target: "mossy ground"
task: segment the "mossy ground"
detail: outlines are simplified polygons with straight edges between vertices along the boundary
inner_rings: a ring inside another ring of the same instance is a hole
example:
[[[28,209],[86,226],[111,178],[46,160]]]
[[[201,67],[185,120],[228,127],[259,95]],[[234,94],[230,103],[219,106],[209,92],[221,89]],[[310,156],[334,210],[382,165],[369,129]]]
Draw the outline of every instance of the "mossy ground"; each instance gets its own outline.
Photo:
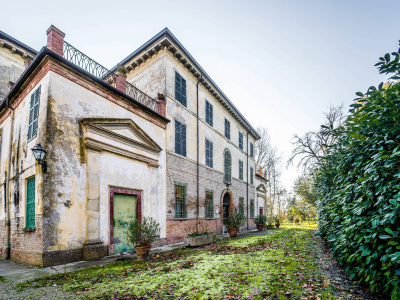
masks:
[[[315,225],[292,226],[284,224],[279,230],[275,230],[274,234],[233,239],[219,242],[196,249],[171,251],[155,255],[147,262],[140,262],[136,260],[117,262],[101,267],[95,267],[81,271],[43,278],[38,281],[23,285],[33,287],[51,286],[55,284],[65,290],[74,292],[77,296],[89,299],[99,298],[118,299],[254,299],[334,299],[320,274],[313,244],[312,236]]]

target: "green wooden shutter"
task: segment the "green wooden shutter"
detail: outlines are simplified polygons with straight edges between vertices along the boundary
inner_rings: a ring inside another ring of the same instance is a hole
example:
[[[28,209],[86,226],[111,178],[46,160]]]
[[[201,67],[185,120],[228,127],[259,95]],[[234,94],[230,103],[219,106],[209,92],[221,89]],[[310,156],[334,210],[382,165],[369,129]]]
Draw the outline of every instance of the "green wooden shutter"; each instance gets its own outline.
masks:
[[[184,183],[175,182],[175,218],[187,218],[187,185]]]
[[[230,152],[226,149],[224,153],[224,181],[227,183],[231,183],[231,156]]]
[[[213,195],[213,191],[206,191],[205,208],[206,211],[205,216],[207,218],[214,218],[214,212]]]
[[[27,180],[27,186],[26,205],[26,228],[35,228],[35,177],[33,177]]]
[[[254,218],[254,200],[250,200],[250,218]]]
[[[30,106],[29,119],[28,130],[28,134],[27,136],[28,142],[37,136],[38,119],[39,109],[40,95],[41,87],[39,87],[36,91],[32,93],[31,97]]]
[[[175,99],[180,102],[181,102],[181,78],[180,76],[176,71],[175,76]]]
[[[181,77],[181,104],[185,106],[187,106],[186,95],[186,80]]]

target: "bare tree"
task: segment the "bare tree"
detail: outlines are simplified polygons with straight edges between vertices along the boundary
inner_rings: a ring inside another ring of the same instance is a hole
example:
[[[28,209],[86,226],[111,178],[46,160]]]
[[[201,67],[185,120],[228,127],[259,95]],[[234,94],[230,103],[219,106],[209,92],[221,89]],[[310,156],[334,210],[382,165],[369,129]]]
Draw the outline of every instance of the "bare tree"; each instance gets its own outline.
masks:
[[[335,131],[341,127],[345,118],[343,112],[343,105],[339,106],[330,106],[329,111],[325,113],[325,124],[316,132],[306,132],[304,136],[294,135],[292,143],[294,147],[287,163],[287,166],[292,165],[297,158],[298,160],[297,168],[302,167],[304,172],[319,162],[327,153],[329,146],[335,143],[336,139]]]

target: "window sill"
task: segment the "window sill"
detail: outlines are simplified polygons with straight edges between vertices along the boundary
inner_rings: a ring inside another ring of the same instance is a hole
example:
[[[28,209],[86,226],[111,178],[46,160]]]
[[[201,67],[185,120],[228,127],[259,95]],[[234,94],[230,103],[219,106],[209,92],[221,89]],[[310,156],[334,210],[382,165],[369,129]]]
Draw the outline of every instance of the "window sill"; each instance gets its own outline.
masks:
[[[205,218],[205,220],[216,220],[218,218],[214,217],[212,218]]]
[[[24,230],[23,228],[24,232],[35,232],[36,230],[36,228],[24,228]]]
[[[174,220],[181,221],[185,221],[190,219],[187,218],[174,218]]]

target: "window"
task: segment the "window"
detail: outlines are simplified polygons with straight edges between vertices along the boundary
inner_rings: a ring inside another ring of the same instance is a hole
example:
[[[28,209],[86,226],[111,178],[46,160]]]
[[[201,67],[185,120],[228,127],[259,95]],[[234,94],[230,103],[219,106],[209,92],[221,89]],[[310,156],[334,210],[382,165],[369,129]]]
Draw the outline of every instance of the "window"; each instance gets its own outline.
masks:
[[[225,149],[224,154],[224,181],[227,183],[231,183],[231,155],[228,149]]]
[[[254,184],[254,177],[253,179],[254,175],[254,170],[251,166],[250,168],[250,184],[254,185],[252,184]]]
[[[239,213],[244,216],[244,199],[243,197],[239,197]]]
[[[254,200],[252,200],[254,199],[250,200],[250,218],[254,218]]]
[[[250,157],[253,158],[254,158],[254,150],[253,143],[250,142]]]
[[[243,133],[239,131],[239,147],[242,151],[243,149]]]
[[[241,160],[239,160],[239,180],[243,180],[243,161]]]
[[[186,156],[186,125],[183,124],[176,120],[175,121],[175,153],[182,155],[182,156]]]
[[[205,217],[208,218],[214,218],[214,212],[213,195],[213,191],[209,190],[206,191],[205,204]]]
[[[30,177],[26,182],[27,186],[26,193],[26,228],[35,228],[35,177]]]
[[[28,142],[30,141],[37,136],[38,119],[39,109],[39,104],[41,87],[39,87],[36,91],[32,93],[31,97],[30,106],[29,119],[28,130],[28,134],[27,136]]]
[[[213,107],[206,99],[206,109],[205,107],[206,113],[206,123],[210,125],[211,126],[213,126]]]
[[[181,183],[175,182],[175,218],[187,218],[187,186],[185,183]]]
[[[206,154],[205,152],[206,158],[206,166],[212,168],[213,168],[213,143],[206,139]]]
[[[175,74],[175,99],[182,104],[182,105],[187,106],[186,95],[186,80],[181,77],[176,71]]]
[[[226,118],[225,121],[225,137],[230,140],[230,123]]]

